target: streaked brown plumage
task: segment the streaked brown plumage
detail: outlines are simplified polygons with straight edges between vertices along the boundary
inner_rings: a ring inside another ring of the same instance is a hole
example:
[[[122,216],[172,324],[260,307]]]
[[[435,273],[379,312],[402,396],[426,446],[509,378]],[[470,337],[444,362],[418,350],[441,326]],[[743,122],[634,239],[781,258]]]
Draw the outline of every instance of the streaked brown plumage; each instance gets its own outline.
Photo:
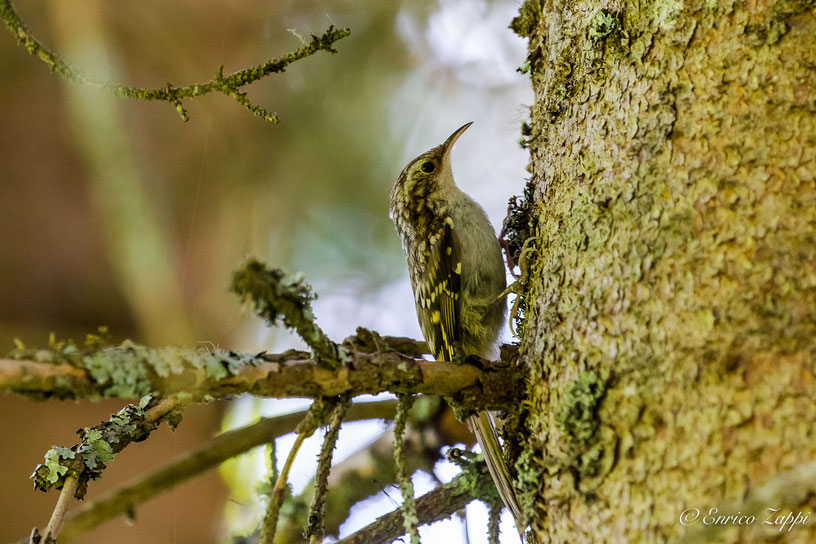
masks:
[[[404,168],[391,191],[390,212],[406,254],[419,323],[426,341],[437,360],[456,361],[473,354],[486,359],[494,359],[498,356],[497,341],[505,318],[506,306],[503,294],[506,286],[505,269],[498,240],[485,212],[476,202],[457,187],[453,179],[450,158],[451,146],[472,123],[468,123],[456,131],[442,144],[417,157]],[[468,425],[480,444],[487,464],[502,499],[515,518],[519,531],[523,530],[520,511],[508,471],[501,457],[501,449],[491,415],[483,412],[469,418]]]

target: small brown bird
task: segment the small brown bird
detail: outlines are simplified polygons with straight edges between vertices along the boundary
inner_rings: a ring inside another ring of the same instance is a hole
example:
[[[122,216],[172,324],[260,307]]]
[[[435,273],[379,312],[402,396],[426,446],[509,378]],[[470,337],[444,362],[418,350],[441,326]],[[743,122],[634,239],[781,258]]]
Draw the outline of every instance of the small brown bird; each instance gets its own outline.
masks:
[[[471,354],[491,361],[498,356],[498,337],[505,319],[506,307],[504,292],[506,285],[505,269],[498,240],[485,212],[475,201],[456,186],[451,169],[450,154],[453,144],[472,123],[467,123],[456,131],[442,144],[433,148],[410,162],[400,174],[390,194],[390,215],[395,224],[406,255],[419,323],[425,339],[437,360],[460,361]],[[486,462],[502,500],[514,516],[518,530],[523,531],[521,514],[508,470],[501,457],[501,449],[492,416],[486,411],[468,418],[468,425],[480,444]]]

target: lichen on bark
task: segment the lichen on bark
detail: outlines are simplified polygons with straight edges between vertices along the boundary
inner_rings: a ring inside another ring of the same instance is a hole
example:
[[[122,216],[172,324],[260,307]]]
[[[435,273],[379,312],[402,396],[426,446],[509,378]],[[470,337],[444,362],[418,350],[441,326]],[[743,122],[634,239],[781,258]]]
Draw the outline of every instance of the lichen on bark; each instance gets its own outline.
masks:
[[[816,458],[813,423],[816,413],[816,16],[813,2],[682,2],[659,0],[636,3],[580,1],[547,3],[527,0],[512,28],[529,39],[528,61],[535,94],[528,139],[535,190],[530,212],[536,248],[525,290],[525,318],[519,355],[526,372],[527,390],[514,436],[524,436],[516,464],[522,504],[532,509],[533,531],[540,542],[656,542],[683,537],[689,530],[678,521],[684,508],[734,504],[774,475]],[[595,474],[575,469],[575,429],[564,423],[564,398],[590,372],[604,377],[605,392],[596,414],[597,431],[580,448]],[[765,533],[759,524],[725,531],[724,542],[750,541]],[[785,542],[812,542],[816,529],[805,526],[781,536]],[[775,506],[811,511],[813,502],[801,503]]]

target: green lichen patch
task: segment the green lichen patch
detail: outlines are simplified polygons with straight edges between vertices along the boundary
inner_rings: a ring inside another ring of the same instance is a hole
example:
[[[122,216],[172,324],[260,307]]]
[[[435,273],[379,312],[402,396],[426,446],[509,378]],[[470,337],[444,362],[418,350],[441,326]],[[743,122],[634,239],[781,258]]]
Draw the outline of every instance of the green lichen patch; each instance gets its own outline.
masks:
[[[117,348],[107,348],[87,356],[83,360],[84,366],[89,372],[94,381],[107,387],[102,391],[104,396],[117,396],[125,398],[141,397],[152,392],[150,378],[149,367],[145,364],[147,348],[127,341]]]
[[[570,439],[575,447],[582,449],[592,441],[596,434],[600,424],[597,413],[605,393],[605,386],[594,372],[583,372],[568,390],[562,401],[562,406],[556,420],[557,425],[562,428],[565,433]]]
[[[233,274],[232,290],[255,307],[257,313],[263,317],[272,325],[282,324],[295,329],[300,321],[309,321],[315,319],[310,305],[316,296],[301,274],[289,275],[279,269],[269,268],[259,261],[252,259]]]
[[[15,343],[16,347],[7,356],[12,359],[30,360],[45,364],[66,364],[86,370],[94,383],[95,393],[91,394],[79,392],[78,395],[92,398],[105,397],[138,398],[155,392],[156,385],[162,379],[194,369],[202,370],[207,379],[216,380],[235,374],[242,366],[256,362],[253,354],[241,354],[203,347],[194,349],[173,347],[149,348],[127,340],[117,345],[111,345],[107,328],[100,326],[98,334],[89,334],[81,345],[70,339],[58,340],[55,334],[50,334],[47,348],[39,349],[26,348],[18,339]]]
[[[653,5],[653,12],[652,14],[656,23],[663,29],[671,28],[674,24],[675,20],[681,12],[683,7],[681,2],[674,0],[656,0]]]
[[[599,10],[590,20],[590,24],[588,32],[588,38],[592,45],[596,46],[612,34],[620,30],[621,24],[618,15],[612,13],[607,10]]]
[[[108,462],[112,461],[114,457],[113,449],[110,442],[104,439],[102,431],[97,429],[85,428],[82,433],[83,442],[77,451],[82,457],[87,467],[92,470],[102,470]],[[111,439],[118,441],[118,437],[112,435]],[[134,428],[134,426],[128,426]]]
[[[256,358],[253,354],[228,352],[223,350],[202,347],[194,349],[173,347],[155,348],[148,348],[127,340],[116,346],[108,347],[85,356],[82,360],[82,364],[96,383],[102,388],[102,395],[124,398],[134,398],[156,393],[156,384],[162,380],[192,370],[202,370],[208,380],[219,380],[235,374],[245,365],[254,364]]]
[[[514,465],[515,477],[513,482],[520,508],[526,515],[535,511],[535,505],[537,496],[542,484],[542,479],[545,474],[545,468],[537,452],[534,448],[528,448],[519,456]]]
[[[60,461],[64,459],[74,459],[76,454],[69,448],[54,446],[46,452],[44,465],[43,477],[47,483],[52,484],[56,483],[60,477],[65,475],[68,471],[67,467],[62,465]],[[32,478],[37,475],[36,471]]]
[[[462,468],[462,472],[451,482],[459,491],[455,494],[464,493],[490,504],[501,500],[496,487],[491,478],[484,477],[489,471],[482,455],[478,455],[471,459],[456,455],[460,451],[453,449],[448,451],[448,458]]]
[[[72,475],[79,478],[78,498],[83,495],[89,480],[99,478],[106,465],[114,459],[114,455],[129,443],[144,440],[156,426],[156,422],[146,420],[146,411],[151,404],[157,402],[150,396],[141,399],[137,405],[129,404],[111,416],[109,420],[93,427],[87,427],[79,430],[80,442],[71,448],[53,446],[45,455],[45,462],[37,467],[32,476],[36,489],[44,491],[54,488],[61,488],[66,477]]]

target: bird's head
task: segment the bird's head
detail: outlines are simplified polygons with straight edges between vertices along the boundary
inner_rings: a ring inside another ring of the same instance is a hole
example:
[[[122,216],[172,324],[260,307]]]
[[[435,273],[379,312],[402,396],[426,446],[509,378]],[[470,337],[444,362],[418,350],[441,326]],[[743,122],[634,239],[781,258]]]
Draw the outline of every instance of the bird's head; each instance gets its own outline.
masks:
[[[396,212],[401,211],[410,213],[413,208],[420,207],[436,196],[456,187],[453,178],[450,159],[450,153],[453,146],[456,141],[472,123],[469,122],[458,129],[443,143],[418,156],[405,167],[399,176],[391,192],[391,212],[393,217]]]

